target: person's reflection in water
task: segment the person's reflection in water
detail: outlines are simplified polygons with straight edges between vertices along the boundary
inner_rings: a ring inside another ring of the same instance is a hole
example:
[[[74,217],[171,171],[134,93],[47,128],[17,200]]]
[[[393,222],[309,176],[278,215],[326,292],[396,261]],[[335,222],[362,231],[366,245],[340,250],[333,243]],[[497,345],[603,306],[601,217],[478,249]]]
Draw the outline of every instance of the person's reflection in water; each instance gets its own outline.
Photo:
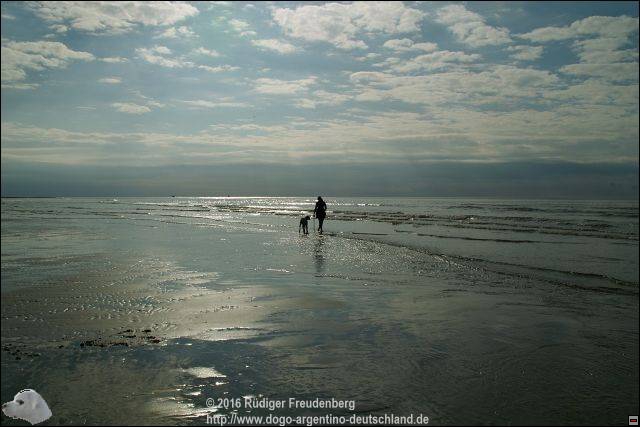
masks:
[[[325,270],[325,261],[323,245],[324,243],[324,238],[320,237],[315,239],[313,251],[314,259],[315,266],[317,275],[323,274]]]

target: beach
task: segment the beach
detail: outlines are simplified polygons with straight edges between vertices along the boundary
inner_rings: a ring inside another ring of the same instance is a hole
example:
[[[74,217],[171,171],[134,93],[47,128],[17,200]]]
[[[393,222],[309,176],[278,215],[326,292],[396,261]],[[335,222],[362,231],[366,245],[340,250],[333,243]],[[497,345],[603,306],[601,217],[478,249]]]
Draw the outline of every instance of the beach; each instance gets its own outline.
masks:
[[[603,201],[390,198],[325,198],[329,211],[322,236],[315,232],[312,219],[308,236],[298,234],[298,219],[313,209],[313,197],[2,198],[2,402],[10,401],[19,389],[34,388],[45,398],[53,413],[53,424],[205,424],[208,414],[237,415],[372,415],[427,416],[430,424],[625,424],[638,408],[638,201]],[[246,398],[276,401],[327,399],[355,402],[355,409],[207,407],[207,400]],[[2,424],[19,425],[5,417]]]

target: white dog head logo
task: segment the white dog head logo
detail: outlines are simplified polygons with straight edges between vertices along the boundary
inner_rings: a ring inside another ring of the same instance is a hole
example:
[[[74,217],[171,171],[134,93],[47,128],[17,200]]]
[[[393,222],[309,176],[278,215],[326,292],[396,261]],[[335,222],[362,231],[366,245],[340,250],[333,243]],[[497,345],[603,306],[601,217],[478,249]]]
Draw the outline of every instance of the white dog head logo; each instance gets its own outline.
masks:
[[[33,425],[44,421],[51,417],[52,413],[44,399],[36,391],[29,389],[25,389],[16,394],[13,401],[2,404],[2,410],[6,416],[27,421]]]

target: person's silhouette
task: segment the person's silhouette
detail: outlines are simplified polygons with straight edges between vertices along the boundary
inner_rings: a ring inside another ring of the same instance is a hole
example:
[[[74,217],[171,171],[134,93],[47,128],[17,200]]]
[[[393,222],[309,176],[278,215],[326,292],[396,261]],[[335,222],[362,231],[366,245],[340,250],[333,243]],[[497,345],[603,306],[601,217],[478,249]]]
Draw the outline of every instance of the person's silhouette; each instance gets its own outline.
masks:
[[[319,223],[318,232],[321,233],[323,232],[323,222],[326,216],[326,208],[327,208],[326,204],[323,200],[322,197],[318,196],[318,200],[315,206],[314,211],[314,216],[318,219]]]

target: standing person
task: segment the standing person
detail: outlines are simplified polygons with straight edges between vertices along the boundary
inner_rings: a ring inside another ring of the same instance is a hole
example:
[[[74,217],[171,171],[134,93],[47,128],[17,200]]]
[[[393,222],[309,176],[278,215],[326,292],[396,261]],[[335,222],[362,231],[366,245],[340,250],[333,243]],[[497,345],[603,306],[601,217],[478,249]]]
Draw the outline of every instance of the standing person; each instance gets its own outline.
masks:
[[[318,196],[317,202],[314,209],[314,215],[319,221],[318,233],[322,233],[323,229],[323,222],[326,216],[326,208],[327,208],[326,204],[323,200],[322,197]]]

